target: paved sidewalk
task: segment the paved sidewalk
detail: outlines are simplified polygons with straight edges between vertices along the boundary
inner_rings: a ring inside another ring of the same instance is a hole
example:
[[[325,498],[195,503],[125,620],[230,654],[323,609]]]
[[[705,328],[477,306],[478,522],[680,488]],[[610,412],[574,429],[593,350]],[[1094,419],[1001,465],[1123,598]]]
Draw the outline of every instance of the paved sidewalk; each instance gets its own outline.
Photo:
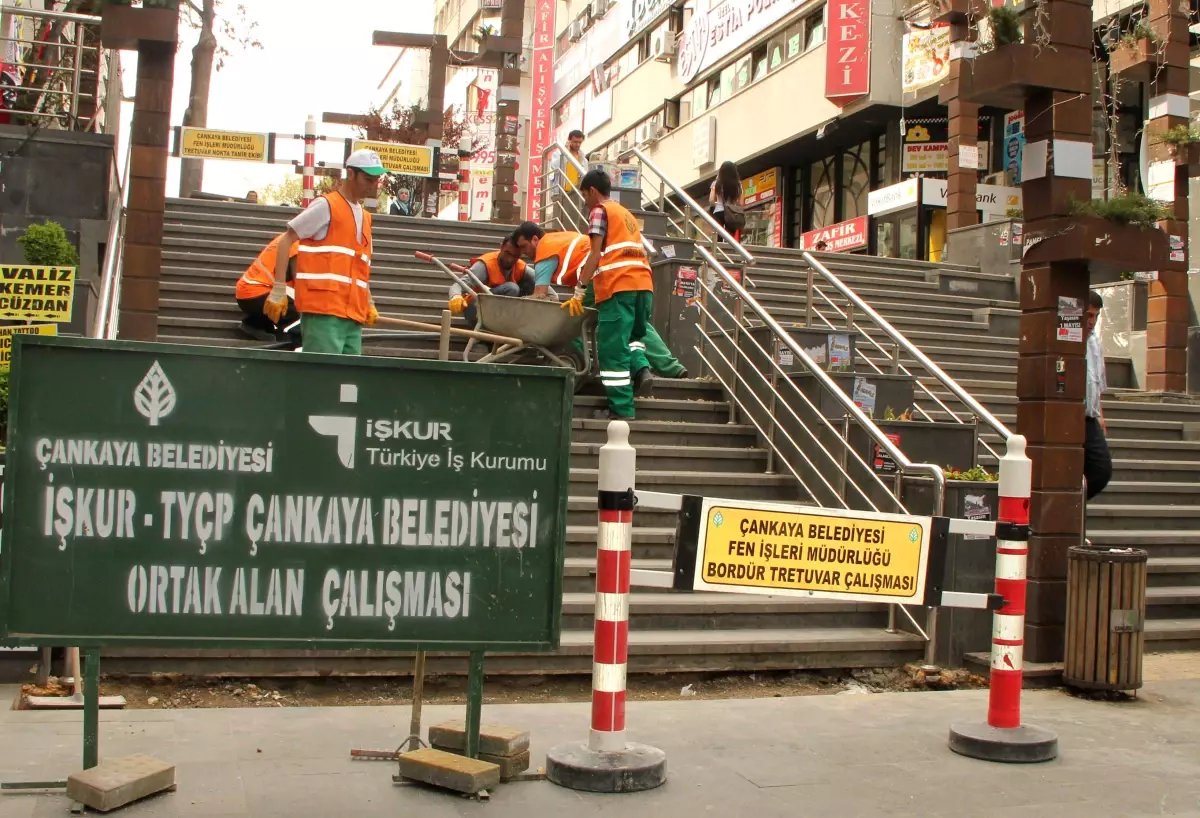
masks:
[[[987,692],[912,693],[718,701],[636,702],[629,704],[630,737],[668,752],[669,782],[658,791],[622,796],[584,796],[541,781],[502,785],[489,804],[391,782],[394,764],[349,761],[350,747],[392,748],[407,731],[407,707],[140,711],[102,713],[101,757],[143,752],[177,763],[179,789],[115,813],[132,818],[323,818],[343,816],[536,818],[620,813],[622,818],[835,816],[839,818],[1037,815],[1052,818],[1200,815],[1200,680],[1150,683],[1137,701],[1119,704],[1084,701],[1054,690],[1025,695],[1028,719],[1059,731],[1061,758],[1041,766],[995,765],[955,756],[945,746],[950,721],[984,717]],[[60,779],[80,767],[80,713],[18,712],[0,709],[0,781]],[[536,766],[552,743],[586,737],[588,704],[485,705],[484,719],[530,728]],[[0,818],[66,815],[63,795],[0,795]],[[428,707],[426,725],[462,714],[462,708]],[[7,707],[16,688],[0,688],[0,707]]]

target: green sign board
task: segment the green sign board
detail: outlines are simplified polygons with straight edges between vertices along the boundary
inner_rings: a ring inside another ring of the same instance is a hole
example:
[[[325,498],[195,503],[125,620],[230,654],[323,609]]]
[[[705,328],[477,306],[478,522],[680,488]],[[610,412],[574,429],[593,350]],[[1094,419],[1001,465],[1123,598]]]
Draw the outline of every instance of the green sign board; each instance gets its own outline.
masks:
[[[21,336],[14,344],[0,577],[0,635],[15,643],[326,649],[553,650],[559,640],[572,392],[571,374],[562,369],[414,361]]]

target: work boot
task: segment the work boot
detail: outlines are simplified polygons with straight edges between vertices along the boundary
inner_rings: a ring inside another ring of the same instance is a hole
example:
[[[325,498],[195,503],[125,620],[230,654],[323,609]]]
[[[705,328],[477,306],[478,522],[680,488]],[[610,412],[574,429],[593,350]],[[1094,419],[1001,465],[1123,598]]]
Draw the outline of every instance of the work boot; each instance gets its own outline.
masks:
[[[621,416],[616,414],[610,409],[598,409],[593,412],[593,418],[600,420],[623,420],[628,422],[635,420],[635,416]]]
[[[649,367],[644,367],[635,374],[633,379],[634,395],[637,397],[649,397],[652,393],[654,385],[654,377]]]
[[[249,319],[243,319],[239,325],[239,330],[245,335],[253,339],[267,343],[274,344],[279,340],[274,333],[266,330],[252,323],[249,323]]]

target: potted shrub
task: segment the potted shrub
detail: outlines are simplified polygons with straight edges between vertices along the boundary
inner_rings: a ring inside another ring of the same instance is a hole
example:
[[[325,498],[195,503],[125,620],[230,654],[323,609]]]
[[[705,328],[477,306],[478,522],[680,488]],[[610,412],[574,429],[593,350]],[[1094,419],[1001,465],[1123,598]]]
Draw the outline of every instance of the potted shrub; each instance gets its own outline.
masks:
[[[1090,94],[1092,87],[1091,62],[1079,59],[1070,49],[1052,49],[1025,42],[1019,12],[1009,5],[989,8],[988,16],[990,36],[978,44],[977,55],[960,66],[958,95],[962,100],[1012,110],[1023,109],[1029,88],[1046,89],[1081,94]]]
[[[1162,39],[1146,20],[1141,20],[1122,36],[1110,50],[1109,57],[1110,72],[1130,80],[1148,81],[1150,77],[1151,67],[1156,62]]]
[[[1116,280],[1124,272],[1146,270],[1183,269],[1182,265],[1169,261],[1168,236],[1156,223],[1168,217],[1162,205],[1141,193],[1125,192],[1105,200],[1072,201],[1072,217],[1048,219],[1042,222],[1037,230],[1026,234],[1024,260],[1028,265],[1064,261],[1087,262],[1090,272]]]
[[[1184,125],[1178,125],[1167,131],[1162,137],[1162,141],[1167,144],[1177,166],[1187,167],[1187,176],[1194,177],[1200,176],[1200,127]]]
[[[155,42],[176,45],[177,35],[180,0],[141,0],[141,6],[134,6],[132,0],[101,0],[101,40],[104,47],[122,50],[138,50],[140,42]]]
[[[25,262],[30,265],[52,267],[77,267],[79,263],[78,252],[67,236],[64,228],[58,222],[48,221],[42,224],[31,224],[17,240],[21,246]]]

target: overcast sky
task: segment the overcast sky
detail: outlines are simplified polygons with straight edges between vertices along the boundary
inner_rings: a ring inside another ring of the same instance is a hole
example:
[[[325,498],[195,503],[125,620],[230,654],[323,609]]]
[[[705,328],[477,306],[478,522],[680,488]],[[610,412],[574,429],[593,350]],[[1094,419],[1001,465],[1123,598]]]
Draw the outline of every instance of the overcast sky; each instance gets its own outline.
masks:
[[[433,0],[339,0],[334,4],[321,0],[244,0],[258,24],[257,35],[263,50],[234,51],[212,81],[208,125],[217,129],[302,134],[306,117],[313,113],[319,122],[323,111],[360,113],[389,93],[398,78],[408,84],[406,76],[393,75],[384,91],[377,88],[400,51],[371,45],[374,30],[432,32]],[[290,165],[207,161],[205,167],[204,191],[237,195],[280,181],[292,172]],[[189,90],[191,49],[197,39],[195,31],[181,26],[181,44],[176,63],[172,124],[181,125]],[[126,95],[132,97],[135,85],[136,53],[123,52]],[[302,152],[301,142],[279,141],[279,156],[300,159]],[[172,196],[178,193],[179,160],[170,159],[167,193]],[[125,105],[122,139],[127,136],[132,104]],[[333,126],[318,125],[319,134],[347,133]],[[330,159],[341,160],[340,151],[330,146]],[[224,4],[233,7],[237,0],[224,0]]]

